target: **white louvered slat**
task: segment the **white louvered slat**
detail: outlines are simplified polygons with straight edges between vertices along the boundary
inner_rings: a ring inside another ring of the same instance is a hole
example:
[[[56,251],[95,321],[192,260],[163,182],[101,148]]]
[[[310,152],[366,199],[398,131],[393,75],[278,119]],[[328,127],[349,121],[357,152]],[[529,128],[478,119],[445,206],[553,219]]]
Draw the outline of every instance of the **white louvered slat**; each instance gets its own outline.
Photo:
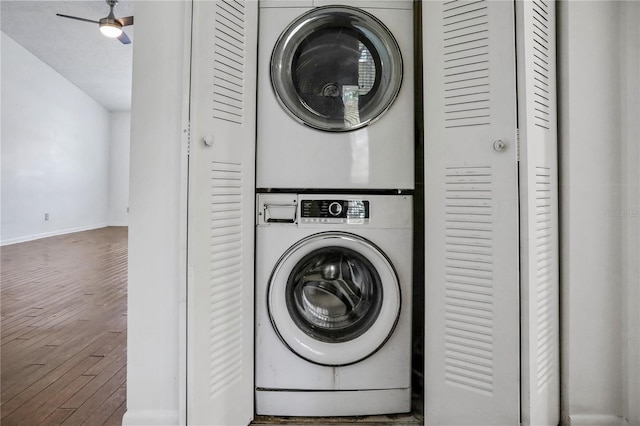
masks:
[[[556,296],[553,291],[553,244],[552,189],[551,169],[547,167],[536,167],[536,249],[535,253],[536,261],[536,318],[537,326],[536,339],[537,375],[537,389],[539,393],[543,392],[549,381],[558,372],[553,353],[555,347],[554,342],[558,337],[554,328],[554,320],[553,311],[557,309]]]
[[[213,114],[214,118],[242,125],[244,117],[244,104],[245,90],[244,86],[245,72],[245,52],[246,48],[245,27],[245,6],[243,2],[231,0],[217,1],[215,7],[214,60],[214,71]]]
[[[493,281],[492,240],[492,182],[491,167],[448,167],[446,174],[446,239],[445,244],[446,258],[445,351],[445,376],[447,383],[462,387],[472,391],[491,395],[493,391]]]
[[[243,311],[242,285],[243,281],[242,268],[242,220],[243,210],[242,195],[243,191],[242,168],[240,164],[213,162],[211,166],[211,211],[210,216],[211,230],[210,299],[211,303],[210,316],[210,342],[211,360],[210,375],[211,397],[214,398],[228,388],[242,379],[243,370],[241,360],[243,345],[242,320],[238,313]]]
[[[489,37],[488,14],[486,0],[457,0],[443,3],[444,80],[445,118],[447,128],[471,126],[490,125]]]
[[[551,117],[550,72],[551,60],[550,56],[549,33],[555,29],[550,27],[549,16],[549,1],[540,0],[532,1],[532,27],[529,34],[533,40],[531,58],[534,83],[534,109],[535,125],[544,129],[549,130]]]

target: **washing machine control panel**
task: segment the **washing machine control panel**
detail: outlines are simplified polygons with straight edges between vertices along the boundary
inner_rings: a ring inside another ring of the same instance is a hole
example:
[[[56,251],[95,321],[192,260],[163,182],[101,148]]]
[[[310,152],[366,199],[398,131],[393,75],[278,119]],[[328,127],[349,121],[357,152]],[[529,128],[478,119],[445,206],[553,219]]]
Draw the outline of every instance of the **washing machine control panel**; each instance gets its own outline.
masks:
[[[347,223],[351,224],[356,223],[367,223],[369,219],[369,201],[365,200],[318,200],[302,199],[300,205],[300,219],[301,223],[336,224]]]

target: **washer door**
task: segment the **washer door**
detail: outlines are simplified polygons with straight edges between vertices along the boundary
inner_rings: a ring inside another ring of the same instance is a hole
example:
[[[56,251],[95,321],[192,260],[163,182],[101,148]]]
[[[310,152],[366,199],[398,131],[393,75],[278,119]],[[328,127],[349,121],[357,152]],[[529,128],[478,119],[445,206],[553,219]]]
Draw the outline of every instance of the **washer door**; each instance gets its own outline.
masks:
[[[347,365],[360,361],[374,353],[387,341],[394,329],[400,312],[401,298],[399,283],[392,265],[385,255],[372,243],[356,235],[338,232],[328,232],[313,235],[300,241],[290,248],[279,260],[271,276],[268,288],[268,309],[273,326],[280,338],[294,353],[313,363],[332,366]]]
[[[271,80],[278,100],[289,114],[302,123],[322,131],[349,131],[368,125],[386,111],[397,97],[401,85],[403,70],[400,49],[392,34],[377,18],[359,9],[343,6],[328,6],[314,9],[300,17],[289,26],[277,41],[271,59]]]

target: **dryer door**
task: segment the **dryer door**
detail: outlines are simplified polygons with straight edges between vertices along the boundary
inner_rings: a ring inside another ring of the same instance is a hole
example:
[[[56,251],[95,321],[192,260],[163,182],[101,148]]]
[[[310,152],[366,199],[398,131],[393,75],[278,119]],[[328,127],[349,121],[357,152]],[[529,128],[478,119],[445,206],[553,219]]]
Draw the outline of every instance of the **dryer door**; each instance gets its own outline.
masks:
[[[310,236],[291,247],[280,259],[273,272],[269,283],[268,304],[270,318],[279,337],[294,353],[313,363],[335,366],[355,363],[373,354],[387,341],[394,329],[400,312],[401,298],[399,283],[392,265],[385,255],[372,243],[356,235],[338,232],[327,232]]]
[[[403,71],[400,49],[392,34],[377,18],[359,9],[343,6],[328,6],[314,9],[295,20],[278,39],[271,57],[271,79],[274,90],[280,103],[293,118],[308,126],[325,131],[348,131],[363,127],[375,120],[391,106],[400,89]]]

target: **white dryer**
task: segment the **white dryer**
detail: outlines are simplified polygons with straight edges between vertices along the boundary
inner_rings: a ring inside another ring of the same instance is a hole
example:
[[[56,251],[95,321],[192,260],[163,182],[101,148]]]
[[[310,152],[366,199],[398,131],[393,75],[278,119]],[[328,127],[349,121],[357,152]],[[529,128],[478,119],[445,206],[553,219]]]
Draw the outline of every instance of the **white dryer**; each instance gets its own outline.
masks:
[[[403,195],[348,195],[288,194],[258,194],[257,203],[256,258],[256,327],[255,358],[256,412],[260,415],[303,416],[350,416],[410,412],[411,406],[412,197]]]
[[[371,1],[364,0],[342,1],[337,5],[325,0],[306,0],[294,1],[262,0],[260,10],[257,124],[257,187],[262,189],[283,188],[360,189],[414,189],[414,115],[413,16],[412,1],[401,0]]]

